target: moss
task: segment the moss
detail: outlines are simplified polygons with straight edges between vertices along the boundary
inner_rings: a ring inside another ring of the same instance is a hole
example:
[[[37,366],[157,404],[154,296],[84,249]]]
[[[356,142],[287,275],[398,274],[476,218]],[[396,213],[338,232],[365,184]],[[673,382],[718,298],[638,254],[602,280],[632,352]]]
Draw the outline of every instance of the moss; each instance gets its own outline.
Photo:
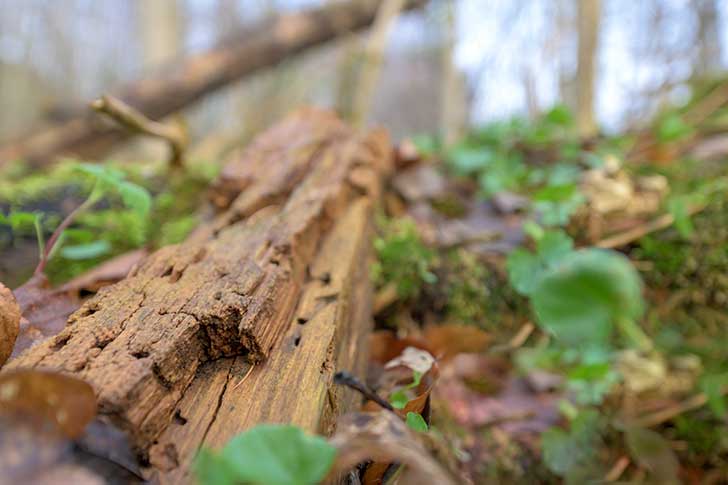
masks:
[[[409,219],[380,219],[378,223],[381,235],[375,240],[374,245],[378,259],[372,267],[372,276],[378,287],[383,287],[389,284],[394,284],[401,299],[408,299],[417,297],[425,285],[434,283],[438,280],[432,271],[435,264],[435,252],[426,246],[421,239],[414,222]]]

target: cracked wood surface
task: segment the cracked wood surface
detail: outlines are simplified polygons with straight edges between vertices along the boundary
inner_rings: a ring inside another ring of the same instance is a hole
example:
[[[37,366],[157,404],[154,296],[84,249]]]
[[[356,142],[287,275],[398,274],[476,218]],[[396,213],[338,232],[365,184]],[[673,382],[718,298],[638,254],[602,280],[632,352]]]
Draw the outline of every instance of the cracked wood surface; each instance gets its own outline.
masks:
[[[137,450],[159,469],[172,470],[177,463],[186,463],[200,442],[219,444],[234,431],[261,421],[293,421],[310,429],[331,430],[332,417],[353,398],[330,388],[332,372],[339,365],[360,370],[363,356],[355,351],[368,327],[369,312],[368,279],[366,272],[372,200],[378,197],[381,177],[390,167],[390,147],[386,136],[379,132],[359,136],[328,112],[306,108],[294,114],[258,138],[223,174],[211,197],[221,212],[181,244],[162,248],[141,262],[124,281],[103,289],[72,315],[63,331],[12,359],[5,368],[38,367],[66,371],[87,380],[96,390],[100,411],[129,434]],[[236,384],[249,364],[257,364],[245,382]]]

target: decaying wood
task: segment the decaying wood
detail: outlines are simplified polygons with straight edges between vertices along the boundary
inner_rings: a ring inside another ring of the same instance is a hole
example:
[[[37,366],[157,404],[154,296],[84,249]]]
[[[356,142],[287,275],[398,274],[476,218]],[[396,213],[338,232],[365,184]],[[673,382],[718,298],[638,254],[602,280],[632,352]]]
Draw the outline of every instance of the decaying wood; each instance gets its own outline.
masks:
[[[339,366],[361,371],[366,354],[362,346],[371,315],[367,267],[373,199],[378,196],[381,178],[389,169],[391,152],[386,136],[379,132],[358,136],[330,113],[304,109],[262,135],[225,172],[215,191],[215,200],[226,209],[182,244],[163,248],[142,261],[126,279],[99,292],[70,317],[65,330],[9,361],[7,368],[35,367],[62,370],[87,380],[96,390],[100,411],[128,433],[138,451],[147,456],[156,469],[168,471],[173,482],[187,472],[187,464],[200,443],[218,445],[242,429],[263,421],[291,421],[312,430],[331,431],[335,415],[349,407],[354,397],[331,388],[332,376]],[[246,380],[240,383],[250,364],[256,365]]]
[[[272,66],[286,58],[345,34],[366,27],[373,22],[381,0],[347,0],[296,13],[279,16],[241,30],[213,49],[187,59],[160,72],[154,76],[137,81],[110,94],[137,110],[147,117],[156,120],[180,110],[205,96],[257,70]],[[94,117],[84,105],[74,110],[74,114],[62,122],[32,133],[0,147],[0,166],[12,160],[23,159],[34,165],[41,165],[60,155],[71,155],[91,158],[101,156],[115,144],[126,139],[131,133]],[[423,6],[425,0],[407,0],[405,9]]]

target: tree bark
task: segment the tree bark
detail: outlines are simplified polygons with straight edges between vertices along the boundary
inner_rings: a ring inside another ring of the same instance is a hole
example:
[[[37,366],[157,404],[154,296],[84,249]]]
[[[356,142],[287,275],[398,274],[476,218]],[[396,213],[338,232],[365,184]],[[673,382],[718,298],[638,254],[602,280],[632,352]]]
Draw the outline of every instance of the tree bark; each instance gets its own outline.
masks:
[[[271,66],[286,58],[351,31],[366,27],[372,23],[382,0],[351,0],[266,20],[255,26],[242,29],[236,34],[209,51],[189,58],[151,77],[140,80],[111,94],[153,119],[158,119],[180,110],[206,95],[227,85],[254,71]],[[44,130],[23,137],[0,148],[0,166],[12,160],[23,159],[35,166],[41,166],[60,154],[93,158],[102,155],[115,144],[128,138],[130,134],[100,120],[89,113],[87,107],[79,107],[73,116],[61,123]],[[406,0],[405,9],[421,7],[427,0]]]
[[[370,292],[368,270],[373,202],[379,197],[382,177],[391,169],[391,149],[386,135],[376,131],[365,136],[356,134],[329,112],[301,110],[256,139],[241,157],[227,166],[213,192],[219,214],[182,244],[163,248],[142,261],[125,280],[103,289],[70,317],[64,331],[29,349],[8,363],[7,370],[28,367],[64,370],[91,383],[99,400],[99,412],[128,433],[137,451],[153,465],[150,473],[171,484],[189,480],[189,464],[200,444],[221,445],[236,433],[260,422],[292,422],[312,431],[330,432],[336,415],[352,406],[354,398],[348,391],[332,388],[332,377],[339,368],[361,372],[366,358],[366,337],[371,325]]]

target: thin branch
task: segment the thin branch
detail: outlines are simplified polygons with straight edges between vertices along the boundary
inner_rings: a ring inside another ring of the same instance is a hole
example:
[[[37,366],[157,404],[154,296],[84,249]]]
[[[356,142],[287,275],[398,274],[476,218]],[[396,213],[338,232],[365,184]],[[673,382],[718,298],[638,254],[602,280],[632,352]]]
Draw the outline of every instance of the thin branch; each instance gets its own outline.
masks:
[[[383,408],[395,413],[395,411],[391,404],[384,399],[353,375],[345,371],[339,371],[334,376],[334,383],[348,387],[357,391],[368,399],[375,402]]]
[[[639,226],[603,239],[595,243],[596,247],[607,249],[611,249],[621,247],[631,243],[639,239],[648,234],[670,227],[674,222],[674,218],[672,214],[663,214],[655,219]],[[691,216],[700,212],[705,208],[705,204],[699,204],[688,207],[688,214]]]
[[[62,233],[74,222],[78,215],[93,205],[96,200],[90,197],[75,208],[72,212],[68,214],[54,231],[45,246],[39,262],[34,271],[34,276],[42,276],[50,258],[50,256]]]
[[[167,142],[170,148],[170,165],[178,168],[182,166],[185,152],[188,142],[186,134],[180,126],[164,124],[150,119],[137,110],[118,99],[107,95],[92,102],[91,107],[96,111],[107,116],[129,131],[161,139]]]

